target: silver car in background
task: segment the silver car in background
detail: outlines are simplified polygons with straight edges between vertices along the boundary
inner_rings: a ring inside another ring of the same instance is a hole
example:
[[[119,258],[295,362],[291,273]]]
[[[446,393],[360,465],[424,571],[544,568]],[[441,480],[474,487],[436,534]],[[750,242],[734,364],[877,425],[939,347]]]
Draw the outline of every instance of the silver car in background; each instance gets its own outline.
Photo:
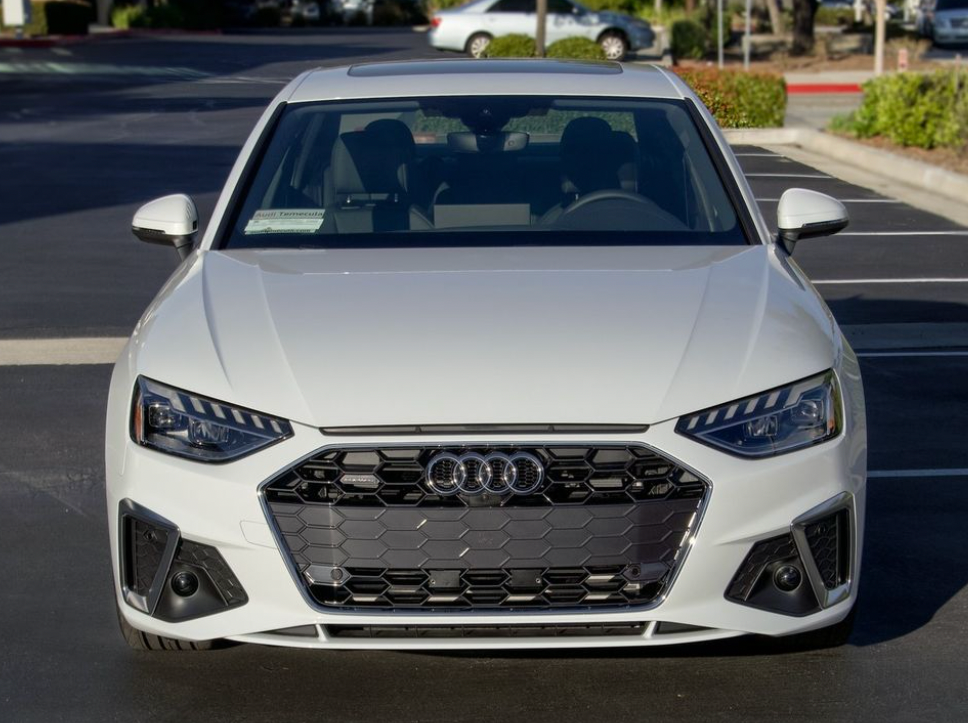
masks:
[[[513,34],[522,34],[534,37],[536,32],[536,0],[475,0],[460,7],[436,12],[431,21],[429,43],[437,49],[464,52],[473,57],[480,57],[493,38]],[[623,60],[628,52],[651,47],[655,41],[655,35],[648,22],[622,14],[608,11],[594,12],[571,0],[548,0],[548,14],[546,28],[546,41],[549,45],[555,41],[570,37],[584,37],[599,43],[609,60]]]

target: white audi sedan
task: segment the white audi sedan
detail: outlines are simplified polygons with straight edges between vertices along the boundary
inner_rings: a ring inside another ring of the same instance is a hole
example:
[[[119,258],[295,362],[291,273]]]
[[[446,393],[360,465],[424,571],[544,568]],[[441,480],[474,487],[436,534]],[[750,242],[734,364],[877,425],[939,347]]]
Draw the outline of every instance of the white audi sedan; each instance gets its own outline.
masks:
[[[481,57],[493,38],[513,34],[521,34],[534,37],[537,29],[536,0],[473,0],[459,7],[436,11],[431,19],[431,26],[428,36],[429,43],[437,49],[465,52],[472,57]],[[573,0],[548,0],[546,27],[546,39],[549,44],[569,37],[583,37],[599,43],[608,59],[622,61],[629,52],[653,47],[656,35],[647,21],[612,11],[591,11]]]
[[[659,68],[600,63],[455,60],[366,64],[304,73],[277,95],[246,142],[201,239],[194,203],[186,196],[166,196],[139,209],[132,226],[142,240],[173,245],[184,259],[137,325],[114,370],[107,416],[106,481],[117,603],[124,636],[135,649],[199,649],[226,640],[308,648],[514,648],[662,645],[753,635],[784,636],[797,647],[837,645],[850,633],[860,568],[865,506],[866,446],[864,400],[857,360],[822,300],[790,255],[801,239],[834,233],[848,223],[842,204],[824,195],[794,188],[782,195],[775,232],[761,215],[740,168],[710,114],[678,77]]]

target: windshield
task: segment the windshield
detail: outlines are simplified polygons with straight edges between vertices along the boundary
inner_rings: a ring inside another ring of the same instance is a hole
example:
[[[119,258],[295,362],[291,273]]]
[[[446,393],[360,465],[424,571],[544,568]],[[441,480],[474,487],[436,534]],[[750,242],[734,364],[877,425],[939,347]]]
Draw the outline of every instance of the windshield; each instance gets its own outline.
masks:
[[[339,248],[368,246],[515,245],[717,245],[746,243],[737,215],[683,101],[478,96],[291,105],[285,109],[226,231],[223,248]]]
[[[937,11],[968,9],[968,0],[937,0],[936,7]]]

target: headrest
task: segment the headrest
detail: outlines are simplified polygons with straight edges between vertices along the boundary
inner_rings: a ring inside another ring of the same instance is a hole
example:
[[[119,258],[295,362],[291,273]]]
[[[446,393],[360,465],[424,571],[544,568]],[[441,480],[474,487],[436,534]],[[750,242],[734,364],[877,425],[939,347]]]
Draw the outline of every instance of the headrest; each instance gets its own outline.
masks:
[[[389,119],[381,119],[371,123],[362,131],[356,131],[341,134],[334,144],[331,160],[333,190],[336,195],[406,195],[408,180],[408,167],[414,157],[415,149],[413,137],[408,127],[400,121]]]
[[[583,117],[572,120],[566,127],[561,137],[560,153],[565,179],[563,185],[563,192],[585,194],[600,190],[628,188],[628,164],[632,164],[631,173],[635,173],[635,141],[629,133],[613,131],[604,119],[593,117]]]

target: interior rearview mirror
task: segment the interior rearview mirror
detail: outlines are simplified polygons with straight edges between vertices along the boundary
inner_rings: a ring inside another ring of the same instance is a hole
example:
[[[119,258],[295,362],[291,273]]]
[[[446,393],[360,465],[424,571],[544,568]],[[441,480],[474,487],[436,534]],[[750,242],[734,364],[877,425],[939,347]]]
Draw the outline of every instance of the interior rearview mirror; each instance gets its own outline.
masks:
[[[780,199],[777,210],[777,223],[779,231],[779,242],[788,253],[792,254],[796,243],[801,239],[834,234],[844,229],[849,223],[849,217],[845,207],[841,202],[825,194],[806,189],[792,188],[784,192]]]
[[[144,242],[169,245],[174,247],[182,259],[186,258],[191,251],[198,228],[198,214],[195,204],[189,196],[182,194],[176,194],[159,198],[144,205],[135,213],[132,222],[132,230],[135,236]]]

